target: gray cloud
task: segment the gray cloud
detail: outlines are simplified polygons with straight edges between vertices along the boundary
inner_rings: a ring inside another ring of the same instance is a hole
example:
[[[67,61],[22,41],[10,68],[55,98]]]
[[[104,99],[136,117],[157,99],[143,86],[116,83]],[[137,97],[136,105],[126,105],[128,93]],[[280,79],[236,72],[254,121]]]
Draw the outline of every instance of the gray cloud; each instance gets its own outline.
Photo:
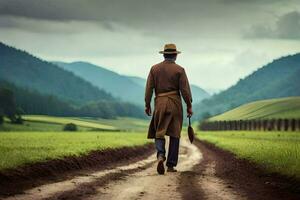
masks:
[[[49,34],[53,33],[58,34],[76,34],[86,32],[91,32],[96,30],[103,29],[113,32],[122,31],[122,27],[119,26],[110,22],[95,23],[88,21],[61,21],[43,20],[21,17],[17,17],[5,15],[0,18],[0,28],[5,29],[16,29],[36,33],[42,33]]]
[[[294,11],[286,14],[278,18],[274,26],[267,24],[261,24],[253,26],[252,28],[245,33],[245,37],[252,38],[259,38],[263,39],[267,38],[288,39],[300,39],[300,13],[296,11]]]
[[[282,2],[282,0],[222,0],[226,3],[233,3],[248,4],[272,4],[280,2]]]
[[[205,1],[200,1],[192,0],[185,2],[178,0],[154,0],[150,1],[142,0],[128,0],[124,1],[116,0],[110,0],[109,2],[105,0],[66,0],[62,1],[58,0],[43,0],[43,3],[39,0],[0,0],[0,11],[1,15],[9,15],[50,20],[92,20],[99,21],[108,19],[111,20],[129,20],[138,21],[141,19],[157,19],[164,20],[166,16],[178,18],[188,13],[195,14],[195,11],[202,11],[202,5],[207,4]]]
[[[112,0],[109,1],[105,0],[42,0],[0,0],[0,16],[8,16],[40,20],[66,22],[73,21],[90,21],[94,23],[106,25],[110,29],[112,24],[119,24],[143,31],[147,34],[169,35],[172,34],[187,36],[193,34],[197,34],[200,36],[228,36],[227,32],[239,32],[242,24],[250,24],[254,21],[266,18],[266,14],[260,11],[260,5],[259,1],[253,1],[251,9],[240,2],[246,2],[242,0],[189,0],[185,1],[179,0]],[[290,0],[285,4],[288,4],[294,0]]]

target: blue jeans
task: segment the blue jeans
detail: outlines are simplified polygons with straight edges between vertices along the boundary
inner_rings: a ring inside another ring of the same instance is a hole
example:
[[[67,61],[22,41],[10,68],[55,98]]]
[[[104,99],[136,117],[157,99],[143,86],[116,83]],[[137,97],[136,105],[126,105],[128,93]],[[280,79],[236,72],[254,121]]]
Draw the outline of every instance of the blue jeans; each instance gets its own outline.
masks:
[[[176,166],[178,161],[179,145],[179,138],[171,137],[170,135],[169,150],[167,160],[167,164],[166,162],[167,167],[174,167]],[[166,154],[165,145],[165,139],[157,138],[155,140],[155,144],[157,151],[157,157],[160,156],[164,158],[166,157],[165,154]]]

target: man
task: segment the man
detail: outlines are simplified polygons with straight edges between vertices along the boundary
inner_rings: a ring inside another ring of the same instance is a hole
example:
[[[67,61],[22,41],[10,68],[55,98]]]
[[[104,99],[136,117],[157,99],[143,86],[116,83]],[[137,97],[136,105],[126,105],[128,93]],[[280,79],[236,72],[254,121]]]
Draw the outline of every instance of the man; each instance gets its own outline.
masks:
[[[155,139],[155,144],[157,151],[157,158],[158,162],[157,167],[157,171],[160,175],[165,173],[164,162],[166,160],[165,153],[166,155],[165,146],[165,135],[170,136],[169,147],[169,151],[166,164],[168,168],[167,172],[176,172],[175,168],[178,162],[179,142],[182,127],[183,115],[181,96],[182,96],[187,106],[187,113],[188,117],[192,117],[192,98],[189,83],[184,68],[183,68],[175,63],[177,56],[181,52],[176,50],[176,44],[166,44],[163,51],[158,52],[164,55],[164,61],[152,67],[148,76],[145,94],[145,111],[148,116],[151,116],[151,102],[153,91],[155,91],[155,95],[154,110],[148,133],[148,138]]]

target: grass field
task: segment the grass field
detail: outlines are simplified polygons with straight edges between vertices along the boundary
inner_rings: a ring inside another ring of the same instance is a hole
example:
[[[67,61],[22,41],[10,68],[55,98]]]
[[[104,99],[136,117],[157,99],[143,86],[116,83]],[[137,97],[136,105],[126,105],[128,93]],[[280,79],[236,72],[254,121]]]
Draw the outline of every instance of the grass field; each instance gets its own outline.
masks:
[[[98,121],[94,121],[92,122],[79,119],[81,118],[62,117],[45,116],[41,115],[27,115],[23,116],[23,119],[30,122],[41,122],[57,124],[62,124],[64,125],[68,123],[73,123],[81,127],[91,128],[103,130],[117,130],[117,128],[113,126],[105,124],[103,124]]]
[[[0,126],[0,132],[15,131],[28,131],[26,132],[34,131],[38,131],[42,132],[49,131],[62,131],[65,124],[71,122],[76,124],[79,131],[97,131],[101,130],[114,131],[128,131],[130,132],[135,131],[140,132],[147,131],[149,122],[149,120],[140,119],[123,117],[115,119],[88,118],[68,117],[60,117],[37,115],[26,115],[22,117],[25,119],[23,125],[11,124],[7,118],[4,124]]]
[[[111,126],[123,131],[146,131],[148,130],[149,120],[138,119],[134,118],[120,117],[121,118],[113,119],[109,119],[95,118],[97,119],[89,118],[74,118],[79,120],[84,121],[95,123],[102,123],[100,124]]]
[[[136,119],[132,118],[105,119],[66,117],[60,117],[33,115],[22,116],[25,120],[23,125],[12,124],[6,119],[4,124],[0,126],[0,170],[11,168],[15,168],[22,165],[35,162],[49,160],[66,156],[73,155],[77,156],[86,154],[93,150],[101,150],[109,148],[115,148],[128,146],[142,145],[152,141],[146,139],[146,132],[148,124],[147,120]],[[68,132],[62,131],[65,124],[74,122],[78,127],[79,131],[75,132]]]
[[[7,120],[0,126],[0,130],[1,132],[18,131],[28,131],[26,132],[35,131],[62,131],[64,126],[63,124],[58,124],[42,122],[38,122],[24,121],[22,125],[16,124],[12,124]],[[78,127],[80,131],[82,130],[86,130],[87,128],[82,127]]]
[[[11,168],[15,168],[22,165],[39,161],[44,161],[50,159],[61,158],[65,156],[73,155],[77,156],[86,154],[93,150],[102,150],[108,148],[115,148],[127,146],[143,145],[151,141],[146,139],[146,133],[115,132],[45,132],[41,133],[37,132],[4,132],[0,134],[0,170]]]
[[[300,132],[271,132],[239,131],[228,131],[208,132],[210,131],[200,132],[198,131],[197,137],[201,139],[209,142],[214,144],[219,147],[230,151],[237,155],[238,157],[247,159],[256,163],[264,168],[270,172],[277,172],[289,176],[295,176],[300,179]]]
[[[73,123],[77,125],[79,131],[97,131],[101,130],[106,131],[104,130],[111,131],[130,131],[128,132],[136,131],[138,132],[147,131],[149,123],[149,120],[140,119],[132,118],[122,117],[115,119],[90,118],[66,117],[59,117],[39,115],[24,115],[23,117],[24,121],[24,125],[11,124],[7,118],[4,124],[0,126],[0,132],[13,131],[28,131],[26,132],[34,131],[38,131],[42,132],[49,131],[62,131],[65,124],[69,123]]]
[[[300,118],[300,97],[290,97],[288,98],[283,98],[266,100],[251,102],[253,103],[246,104],[224,113],[216,116],[209,119],[210,121],[229,120],[235,120],[256,119],[260,119],[283,118]]]

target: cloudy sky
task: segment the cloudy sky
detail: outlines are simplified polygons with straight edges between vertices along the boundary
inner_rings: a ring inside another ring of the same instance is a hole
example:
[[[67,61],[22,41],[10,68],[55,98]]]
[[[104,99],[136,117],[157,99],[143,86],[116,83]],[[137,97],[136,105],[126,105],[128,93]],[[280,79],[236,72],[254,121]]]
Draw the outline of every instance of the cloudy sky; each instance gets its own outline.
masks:
[[[177,43],[178,49],[183,52],[178,58],[177,62],[185,68],[191,82],[211,91],[225,89],[261,66],[279,57],[300,52],[300,7],[299,0],[174,0],[18,0],[0,0],[0,41],[19,48],[24,49],[46,60],[73,61],[83,60],[106,67],[119,73],[146,77],[152,64],[159,62],[163,57],[157,52],[162,49],[165,43]]]

